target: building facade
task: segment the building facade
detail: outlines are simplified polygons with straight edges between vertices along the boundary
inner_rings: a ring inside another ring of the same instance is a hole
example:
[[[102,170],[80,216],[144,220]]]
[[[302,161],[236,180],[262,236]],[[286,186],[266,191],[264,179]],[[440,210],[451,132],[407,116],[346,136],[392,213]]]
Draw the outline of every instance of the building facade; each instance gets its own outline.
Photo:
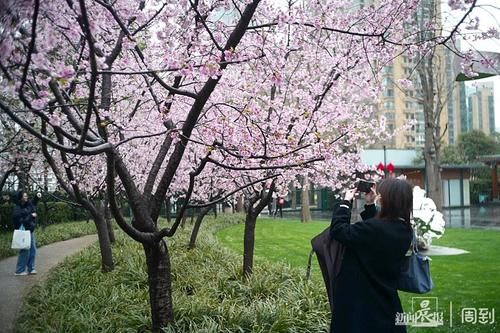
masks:
[[[411,58],[405,54],[395,58],[392,64],[385,67],[382,74],[382,81],[384,88],[378,107],[378,117],[385,117],[388,132],[395,132],[391,140],[377,144],[374,148],[379,148],[383,145],[389,148],[402,149],[414,149],[419,150],[423,148],[425,143],[424,102],[425,98],[420,78],[418,67],[423,62],[418,58]],[[434,115],[439,113],[439,124],[442,132],[448,131],[449,114],[454,115],[454,106],[450,97],[456,85],[454,79],[452,71],[452,61],[448,58],[444,48],[438,46],[434,51],[432,67],[435,97],[433,111]],[[437,13],[437,21],[439,21],[440,3],[432,0],[423,0],[420,5],[414,22],[409,22],[408,25],[420,24]],[[402,87],[397,83],[401,79],[406,79],[412,82],[412,87]],[[409,122],[413,124],[408,126]]]
[[[489,135],[495,131],[495,121],[494,98],[494,89],[493,82],[486,82],[482,83],[475,83],[470,86],[466,87],[467,105],[467,117],[463,117],[467,120],[462,126],[464,132],[474,130],[480,130]]]

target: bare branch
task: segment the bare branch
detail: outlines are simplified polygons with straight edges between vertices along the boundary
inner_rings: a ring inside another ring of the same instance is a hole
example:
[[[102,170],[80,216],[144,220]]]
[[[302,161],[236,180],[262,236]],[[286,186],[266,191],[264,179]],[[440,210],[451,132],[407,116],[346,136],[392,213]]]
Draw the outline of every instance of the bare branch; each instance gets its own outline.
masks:
[[[32,26],[31,35],[31,39],[29,44],[28,53],[26,58],[26,62],[23,69],[23,73],[19,90],[19,95],[21,100],[27,108],[31,108],[31,104],[24,95],[24,87],[26,83],[28,71],[31,60],[32,55],[35,49],[36,37],[37,36],[36,32],[37,22],[39,10],[39,0],[34,0],[34,9],[33,16],[31,22]]]
[[[238,167],[234,166],[226,165],[210,158],[209,158],[208,162],[212,163],[218,166],[225,168],[225,169],[243,171],[260,170],[264,170],[283,169],[303,166],[309,164],[319,161],[323,161],[325,157],[319,157],[311,159],[310,159],[303,162],[296,163],[283,165],[269,166],[243,167]]]
[[[80,141],[77,148],[79,150],[83,149],[83,146],[86,134],[90,125],[90,122],[94,107],[95,91],[97,79],[97,69],[96,52],[88,18],[87,11],[84,0],[79,0],[81,14],[80,18],[82,27],[86,37],[89,48],[89,54],[91,70],[91,74],[89,92],[88,101],[87,112],[85,120],[83,127]]]
[[[246,188],[265,181],[269,179],[274,178],[281,176],[280,172],[279,174],[273,174],[246,184],[232,191],[216,200],[201,204],[190,204],[189,203],[188,208],[201,208],[210,206],[225,200],[226,199],[236,193]],[[159,232],[167,232],[163,230],[162,230]]]
[[[69,147],[58,143],[52,140],[48,137],[39,132],[39,131],[22,119],[17,116],[11,109],[0,100],[0,108],[14,121],[18,124],[24,129],[37,138],[54,148],[63,151],[67,153],[79,154],[84,155],[96,155],[107,151],[111,149],[112,145],[106,142],[100,144],[93,147],[84,148],[80,150],[73,147]]]
[[[115,172],[114,174],[115,166],[114,154],[115,153],[111,152],[107,154],[107,185],[108,197],[110,208],[117,223],[125,233],[138,242],[151,244],[154,240],[152,233],[141,232],[135,228],[131,225],[127,223],[125,219],[121,213],[116,201],[115,192]]]
[[[190,179],[188,189],[186,193],[185,199],[183,204],[172,227],[164,229],[156,234],[156,240],[158,241],[165,236],[172,237],[175,233],[177,229],[181,222],[186,210],[193,191],[196,176],[200,174],[205,167],[208,161],[209,157],[211,153],[209,152],[201,161],[198,167],[193,171],[189,175]]]

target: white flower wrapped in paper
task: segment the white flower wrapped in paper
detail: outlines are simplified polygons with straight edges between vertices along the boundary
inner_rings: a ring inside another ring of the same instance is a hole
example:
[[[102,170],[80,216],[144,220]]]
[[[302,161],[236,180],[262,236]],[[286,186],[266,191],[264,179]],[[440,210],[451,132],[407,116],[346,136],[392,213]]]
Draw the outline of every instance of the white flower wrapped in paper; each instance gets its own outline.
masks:
[[[417,234],[417,244],[420,249],[427,249],[430,247],[433,238],[439,238],[443,235],[445,228],[445,221],[441,212],[437,211],[435,203],[432,199],[425,197],[425,191],[418,186],[415,186],[413,192],[413,213],[412,224]]]

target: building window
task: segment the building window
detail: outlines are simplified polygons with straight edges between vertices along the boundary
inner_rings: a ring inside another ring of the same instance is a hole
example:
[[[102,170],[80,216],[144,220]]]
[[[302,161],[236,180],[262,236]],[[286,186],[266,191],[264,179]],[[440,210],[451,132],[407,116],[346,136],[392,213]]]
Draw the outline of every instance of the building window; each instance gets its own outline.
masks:
[[[391,110],[393,110],[395,106],[394,105],[394,101],[385,101],[384,104],[384,109]]]
[[[393,66],[391,65],[389,66],[385,66],[383,69],[383,73],[386,74],[392,74],[393,72]]]

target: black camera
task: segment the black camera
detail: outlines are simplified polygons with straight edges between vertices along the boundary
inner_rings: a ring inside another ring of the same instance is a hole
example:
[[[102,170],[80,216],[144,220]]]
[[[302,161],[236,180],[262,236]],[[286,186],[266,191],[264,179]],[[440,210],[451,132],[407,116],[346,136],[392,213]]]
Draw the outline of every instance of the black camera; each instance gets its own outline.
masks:
[[[369,193],[374,185],[376,184],[373,182],[362,180],[360,180],[357,185],[357,190],[358,192]]]

